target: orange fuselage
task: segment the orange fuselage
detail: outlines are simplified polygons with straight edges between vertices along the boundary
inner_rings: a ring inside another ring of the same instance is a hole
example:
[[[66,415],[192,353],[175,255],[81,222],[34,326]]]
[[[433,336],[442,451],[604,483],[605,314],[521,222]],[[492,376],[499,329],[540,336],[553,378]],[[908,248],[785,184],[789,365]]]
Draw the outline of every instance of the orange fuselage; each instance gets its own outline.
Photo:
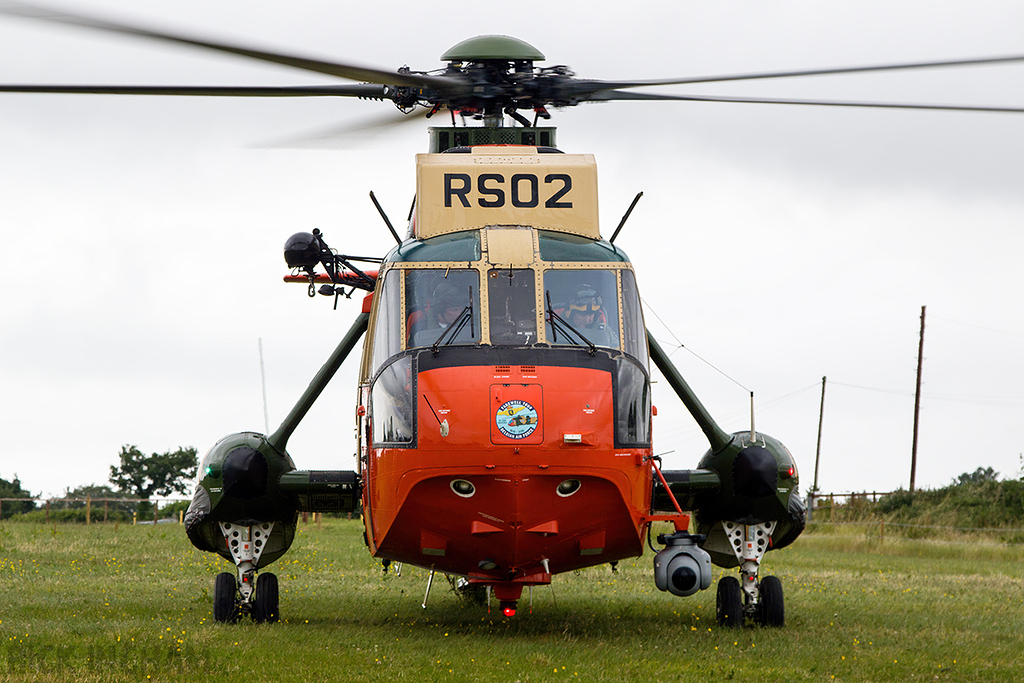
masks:
[[[651,470],[643,461],[650,448],[615,448],[612,373],[601,368],[540,365],[497,364],[430,367],[431,350],[421,350],[416,393],[416,440],[413,447],[367,449],[363,508],[368,540],[373,555],[481,580],[545,582],[545,575],[641,555],[645,515],[650,508]]]

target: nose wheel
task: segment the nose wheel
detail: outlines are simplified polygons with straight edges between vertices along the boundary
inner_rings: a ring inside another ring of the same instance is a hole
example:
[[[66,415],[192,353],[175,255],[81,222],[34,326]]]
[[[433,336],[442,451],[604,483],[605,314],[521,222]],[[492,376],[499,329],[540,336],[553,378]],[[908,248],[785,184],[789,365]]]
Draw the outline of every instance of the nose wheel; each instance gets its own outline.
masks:
[[[271,573],[265,573],[258,576],[257,580],[252,613],[253,620],[258,623],[276,623],[279,619],[279,591],[277,575]]]
[[[217,575],[215,580],[213,612],[215,621],[222,622],[236,622],[240,615],[237,584],[234,574],[224,572]]]
[[[744,618],[744,609],[741,589],[738,581],[733,575],[721,578],[717,586],[716,606],[716,617],[719,625],[731,628],[737,628],[742,626]]]
[[[277,576],[272,573],[259,574],[256,581],[255,590],[251,591],[248,599],[244,598],[238,581],[234,575],[228,572],[222,572],[215,578],[213,609],[215,621],[234,623],[247,614],[257,623],[275,623],[280,620],[279,603],[279,588]]]
[[[213,609],[215,622],[235,622],[243,615],[248,615],[257,623],[274,623],[280,620],[279,601],[279,585],[276,575],[268,572],[256,576],[256,568],[267,538],[273,527],[273,522],[250,527],[221,522],[220,527],[237,569],[237,577],[229,572],[219,573],[215,579]]]
[[[785,621],[784,597],[781,580],[775,576],[767,576],[759,580],[760,562],[769,546],[775,522],[752,525],[743,525],[732,522],[722,522],[727,537],[740,565],[740,580],[733,576],[723,577],[718,584],[716,604],[716,614],[719,625],[736,629],[743,625],[745,618],[749,617],[760,626],[781,627]]]
[[[768,576],[760,581],[760,600],[756,614],[756,620],[761,626],[779,627],[784,626],[785,616],[783,592],[781,580],[775,576]]]

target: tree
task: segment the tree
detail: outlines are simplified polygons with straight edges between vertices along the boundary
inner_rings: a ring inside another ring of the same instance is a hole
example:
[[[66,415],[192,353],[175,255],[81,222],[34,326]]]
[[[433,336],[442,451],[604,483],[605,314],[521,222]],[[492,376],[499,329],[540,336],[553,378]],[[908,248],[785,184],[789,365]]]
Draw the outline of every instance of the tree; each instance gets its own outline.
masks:
[[[104,504],[97,502],[106,499],[112,499],[123,498],[123,494],[108,486],[91,484],[79,486],[73,489],[66,488],[64,498],[71,502],[66,503],[66,509],[84,509],[87,503],[83,502],[87,497],[93,500],[94,509],[105,507],[109,510],[131,511],[133,503],[108,503]]]
[[[0,498],[35,498],[29,491],[23,489],[16,474],[13,481],[8,481],[0,477]],[[29,512],[35,508],[35,503],[31,501],[4,501],[0,510],[0,518],[8,518],[15,514]]]
[[[120,466],[110,466],[110,481],[121,493],[148,499],[153,496],[167,496],[173,493],[185,494],[188,490],[188,481],[196,476],[198,465],[197,452],[195,448],[179,448],[175,451],[146,456],[133,445],[122,446],[120,456]]]
[[[998,481],[998,477],[999,473],[994,471],[992,467],[984,468],[979,467],[972,473],[961,473],[953,485],[967,485],[990,481]]]

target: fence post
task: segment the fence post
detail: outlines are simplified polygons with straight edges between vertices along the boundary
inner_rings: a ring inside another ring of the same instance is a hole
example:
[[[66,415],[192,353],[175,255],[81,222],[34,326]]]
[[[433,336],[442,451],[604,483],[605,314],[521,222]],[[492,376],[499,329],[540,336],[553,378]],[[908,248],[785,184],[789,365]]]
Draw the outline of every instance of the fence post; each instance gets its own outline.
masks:
[[[155,525],[158,521],[158,513],[159,505],[158,501],[153,501],[153,520]]]
[[[830,522],[834,521],[835,502],[835,498],[834,494],[830,494],[829,499],[830,497]]]
[[[86,526],[90,526],[91,516],[91,496],[87,493],[86,500]]]
[[[48,522],[49,524],[50,502],[49,498],[46,502],[46,514],[45,518],[47,524]]]
[[[109,501],[105,499],[104,502],[104,515],[103,520],[105,523],[108,519],[108,507]]]

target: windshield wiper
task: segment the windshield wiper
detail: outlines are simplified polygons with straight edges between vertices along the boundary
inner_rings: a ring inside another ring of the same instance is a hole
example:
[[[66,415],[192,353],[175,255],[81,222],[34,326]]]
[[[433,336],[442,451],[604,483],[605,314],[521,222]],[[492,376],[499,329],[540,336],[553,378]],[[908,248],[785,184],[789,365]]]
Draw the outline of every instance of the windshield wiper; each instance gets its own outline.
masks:
[[[473,328],[473,312],[472,299],[470,299],[470,303],[461,311],[456,319],[447,327],[443,330],[441,334],[431,347],[432,353],[436,355],[439,351],[439,347],[443,345],[446,346],[454,342],[468,322],[471,328],[471,333]]]
[[[557,334],[560,329],[568,341],[569,335],[565,332],[571,332],[588,347],[589,355],[595,355],[596,350],[596,346],[579,331],[563,318],[556,313],[551,304],[550,293],[547,289],[545,293],[546,298],[548,315],[547,320],[551,325],[552,331],[552,342],[557,343]]]

